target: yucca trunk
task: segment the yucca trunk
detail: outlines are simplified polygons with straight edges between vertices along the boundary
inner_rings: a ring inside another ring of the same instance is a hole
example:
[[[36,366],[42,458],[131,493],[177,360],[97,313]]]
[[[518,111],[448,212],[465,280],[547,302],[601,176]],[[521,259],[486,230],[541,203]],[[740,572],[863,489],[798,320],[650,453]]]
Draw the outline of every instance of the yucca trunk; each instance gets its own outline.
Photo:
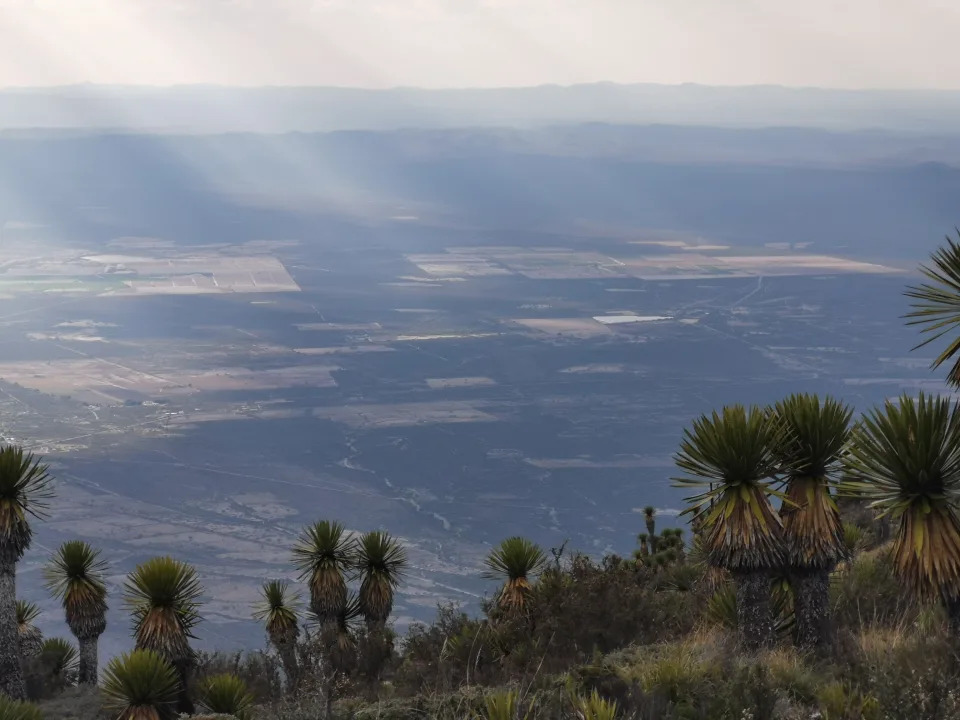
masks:
[[[830,570],[805,570],[791,572],[790,581],[794,596],[794,612],[796,628],[796,646],[806,649],[828,649],[833,643],[833,626],[831,618],[829,599],[829,586]]]
[[[774,640],[774,625],[770,593],[770,574],[765,570],[733,572],[736,589],[736,599],[739,643],[746,649],[753,650],[772,645]]]
[[[271,642],[276,649],[287,680],[287,691],[292,694],[296,689],[299,683],[299,666],[296,654],[296,634],[283,634],[281,633],[270,637]]]
[[[953,635],[960,637],[960,598],[944,599],[944,604],[946,608],[950,630]]]
[[[299,684],[299,668],[297,660],[295,647],[291,645],[287,647],[279,648],[278,653],[288,681],[288,691],[292,693],[296,690]]]
[[[794,597],[796,632],[796,645],[806,649],[818,648],[825,649],[833,644],[833,634],[829,601],[829,575],[835,567],[844,547],[842,524],[836,504],[824,479],[820,477],[800,477],[792,478],[787,488],[787,500],[781,509],[785,537],[787,541],[788,577]]]
[[[27,694],[23,682],[23,670],[20,666],[20,639],[17,627],[17,609],[16,562],[4,558],[0,563],[0,692],[16,700],[25,700]]]
[[[15,575],[16,561],[11,557],[1,557],[8,554],[0,550],[0,692],[16,700],[24,700],[26,696],[19,651],[19,634],[17,621]]]
[[[78,680],[80,685],[96,685],[98,672],[98,646],[99,636],[78,636],[79,656],[79,663]]]
[[[177,706],[177,711],[182,714],[189,715],[193,715],[195,711],[195,707],[190,694],[190,680],[193,667],[193,659],[180,659],[173,663],[174,667],[179,678],[179,688]]]

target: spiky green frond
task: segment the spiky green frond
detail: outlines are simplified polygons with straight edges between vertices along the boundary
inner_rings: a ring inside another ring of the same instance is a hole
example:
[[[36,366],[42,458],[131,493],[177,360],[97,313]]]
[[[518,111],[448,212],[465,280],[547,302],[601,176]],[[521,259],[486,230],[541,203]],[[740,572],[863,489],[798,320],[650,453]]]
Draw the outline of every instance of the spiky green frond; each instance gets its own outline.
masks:
[[[78,676],[79,666],[79,651],[71,642],[63,638],[56,637],[44,640],[39,654],[41,664],[50,675],[59,679],[68,684],[74,684]]]
[[[358,540],[353,561],[357,573],[361,580],[359,595],[360,608],[365,618],[370,622],[386,622],[392,610],[395,590],[399,585],[408,563],[406,550],[402,544],[388,533],[381,531],[374,531],[363,534]]]
[[[173,666],[159,654],[150,650],[137,650],[115,658],[107,666],[101,688],[101,693],[106,708],[119,713],[118,720],[172,720],[177,717],[176,707],[179,689],[179,678]]]
[[[46,587],[63,605],[68,626],[78,638],[94,638],[102,634],[106,628],[107,590],[104,580],[107,564],[100,556],[100,551],[80,539],[63,543],[54,554],[43,570]]]
[[[243,680],[232,674],[221,674],[205,678],[198,686],[198,702],[207,713],[231,715],[240,720],[246,720],[253,706],[254,699]]]
[[[36,604],[19,599],[16,602],[16,609],[17,629],[21,655],[26,658],[36,657],[41,651],[43,640],[42,631],[33,623],[40,616],[40,609]]]
[[[28,517],[42,518],[53,493],[48,467],[32,454],[17,446],[0,447],[0,554],[7,554],[9,560],[15,562],[20,559],[30,544],[32,536]]]
[[[923,347],[938,340],[960,328],[960,244],[948,236],[946,240],[947,244],[931,255],[931,266],[921,266],[920,271],[926,278],[926,282],[908,288],[905,294],[913,300],[913,311],[907,315],[908,325],[921,325],[921,332],[928,336],[915,349]],[[932,363],[935,369],[950,360],[954,362],[947,379],[951,386],[960,388],[960,335],[949,339],[948,344]]]
[[[674,480],[678,487],[707,488],[703,493],[686,498],[690,506],[685,512],[694,514],[694,524],[703,537],[704,546],[713,565],[734,571],[770,568],[780,566],[784,556],[781,521],[770,504],[771,482],[780,467],[771,449],[778,443],[781,430],[775,418],[759,408],[734,405],[695,420],[691,428],[686,429],[674,462],[687,474]]]
[[[772,410],[780,430],[773,451],[783,474],[820,478],[829,476],[840,468],[842,456],[849,444],[853,411],[851,407],[829,396],[822,399],[817,395],[803,394],[794,394],[775,404]]]
[[[14,700],[0,693],[0,720],[43,720],[43,713],[37,705],[27,702]]]
[[[518,692],[512,690],[488,694],[484,699],[484,713],[481,720],[531,720],[534,716],[534,708],[531,702],[523,712],[521,697]]]
[[[841,518],[831,491],[850,441],[853,409],[830,397],[821,400],[817,395],[794,394],[776,404],[771,411],[781,430],[773,450],[782,472],[786,477],[785,500],[780,511],[786,540],[787,560],[791,567],[803,569],[830,569],[845,555]]]
[[[319,616],[333,619],[344,605],[347,596],[346,575],[350,568],[353,542],[339,522],[321,521],[305,528],[293,550],[294,564],[300,571],[300,580],[306,582],[309,588],[311,609]]]
[[[618,713],[618,705],[616,701],[604,699],[595,689],[590,695],[577,697],[574,703],[579,720],[616,720]]]
[[[491,552],[485,560],[486,570],[483,576],[492,579],[502,579],[513,580],[535,576],[542,571],[546,562],[546,557],[542,549],[536,544],[526,538],[515,536],[504,540],[495,548]]]
[[[846,466],[848,476],[841,485],[842,491],[871,500],[871,506],[899,521],[899,530],[894,542],[894,561],[902,578],[915,590],[926,595],[944,595],[949,598],[960,597],[960,434],[960,405],[951,404],[950,399],[922,394],[916,399],[905,394],[896,402],[889,401],[865,415],[856,431]]]
[[[499,604],[506,609],[520,610],[524,608],[532,590],[532,580],[543,571],[546,563],[546,556],[539,546],[526,538],[515,536],[504,540],[486,557],[484,577],[505,581],[499,596]]]
[[[279,647],[296,641],[299,631],[298,623],[299,597],[297,593],[290,589],[289,582],[282,580],[272,580],[263,584],[260,593],[260,597],[255,606],[254,619],[265,623],[267,633],[273,643]]]
[[[18,626],[21,627],[32,625],[40,614],[40,609],[38,605],[34,603],[20,599],[16,600],[16,615]]]
[[[203,591],[195,570],[192,566],[169,557],[153,558],[138,566],[128,578],[124,586],[124,601],[133,614],[134,632],[137,648],[155,650],[171,661],[178,661],[192,657],[188,639],[193,637],[192,630],[201,619],[199,612],[199,599]]]

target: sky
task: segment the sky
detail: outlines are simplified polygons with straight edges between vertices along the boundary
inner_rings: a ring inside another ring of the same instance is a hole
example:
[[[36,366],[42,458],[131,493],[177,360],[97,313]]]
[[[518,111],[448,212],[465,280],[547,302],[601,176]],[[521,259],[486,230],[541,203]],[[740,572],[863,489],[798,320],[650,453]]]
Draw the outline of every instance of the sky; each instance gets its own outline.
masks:
[[[858,88],[960,88],[960,53],[955,48],[960,32],[960,3],[956,0],[0,0],[0,86],[42,86],[86,82],[119,84],[328,85],[360,87],[493,87],[609,81],[737,85],[758,84]]]

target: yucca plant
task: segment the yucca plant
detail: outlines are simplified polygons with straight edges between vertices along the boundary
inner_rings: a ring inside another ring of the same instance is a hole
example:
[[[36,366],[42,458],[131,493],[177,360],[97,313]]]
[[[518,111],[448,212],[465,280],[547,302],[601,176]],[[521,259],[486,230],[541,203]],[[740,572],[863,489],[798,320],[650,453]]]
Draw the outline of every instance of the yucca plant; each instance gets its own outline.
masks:
[[[658,539],[656,535],[656,511],[653,506],[647,505],[643,510],[644,520],[650,546],[651,553],[655,553],[657,550],[657,543]]]
[[[98,663],[98,641],[106,628],[107,592],[104,576],[107,568],[106,564],[100,557],[100,552],[82,540],[63,542],[44,569],[44,576],[48,590],[60,601],[64,609],[66,622],[78,642],[80,650],[79,679],[80,684],[96,684]]]
[[[77,683],[78,676],[79,660],[80,656],[76,647],[66,639],[55,637],[43,641],[39,654],[40,664],[47,676],[63,686],[71,686]]]
[[[405,549],[401,543],[386,532],[374,531],[362,535],[357,541],[353,562],[358,576],[361,582],[358,595],[359,609],[368,624],[374,627],[382,627],[389,617],[393,607],[395,590],[399,585],[408,563]]]
[[[359,598],[355,593],[349,593],[343,606],[332,620],[327,616],[319,616],[311,609],[308,613],[309,623],[315,627],[316,635],[320,645],[326,672],[325,692],[326,710],[325,717],[333,717],[332,707],[340,678],[348,673],[356,666],[357,652],[357,621],[362,615]]]
[[[546,563],[546,556],[540,547],[526,538],[515,536],[503,540],[488,556],[485,561],[486,569],[484,577],[504,581],[498,597],[498,604],[504,610],[510,612],[520,612],[525,609],[533,588],[533,579],[542,572]]]
[[[0,447],[0,693],[15,699],[25,699],[25,688],[19,652],[15,576],[17,563],[31,544],[32,536],[30,518],[41,518],[52,495],[51,479],[47,467],[30,453],[17,446]]]
[[[842,521],[833,494],[843,456],[848,447],[851,431],[852,408],[830,397],[821,400],[817,395],[795,394],[777,403],[771,411],[781,430],[773,449],[780,473],[785,477],[784,500],[780,510],[783,526],[788,576],[794,592],[797,642],[801,647],[826,647],[832,640],[829,601],[829,575],[846,553]]]
[[[200,620],[199,603],[202,589],[195,570],[192,566],[169,557],[157,557],[144,562],[131,573],[124,586],[124,599],[133,616],[133,627],[136,649],[155,651],[175,667],[181,679],[181,697],[178,709],[182,712],[193,712],[192,704],[187,693],[189,675],[195,659],[189,640],[194,638],[193,629]]]
[[[842,485],[844,491],[871,501],[871,507],[894,519],[899,525],[893,544],[893,563],[904,585],[922,597],[940,599],[945,603],[955,632],[960,632],[960,479],[960,405],[952,404],[949,399],[920,393],[918,399],[903,394],[898,402],[889,401],[866,414],[855,432],[850,454],[846,463],[848,476]]]
[[[264,623],[269,641],[277,651],[287,677],[288,687],[291,691],[296,687],[299,674],[296,652],[296,644],[300,633],[298,612],[299,608],[299,596],[291,590],[287,581],[274,580],[264,583],[261,589],[261,596],[255,607],[254,618]]]
[[[918,349],[936,341],[960,329],[960,244],[948,236],[946,246],[939,249],[931,256],[932,265],[919,267],[927,282],[908,288],[905,294],[913,300],[913,311],[907,315],[909,325],[918,325],[928,337],[914,349]],[[947,381],[953,388],[960,387],[960,334],[949,339],[947,346],[933,361],[934,369],[952,360],[953,364],[948,374]]]
[[[321,521],[304,529],[293,551],[295,565],[300,571],[300,580],[308,584],[310,595],[310,609],[321,623],[334,622],[347,601],[346,576],[351,567],[352,541],[341,524],[328,521]]]
[[[230,715],[240,720],[246,720],[254,703],[254,699],[243,680],[232,674],[220,674],[206,678],[199,684],[198,693],[199,704],[207,713]]]
[[[674,481],[679,487],[708,489],[686,499],[690,505],[684,514],[693,514],[709,563],[732,572],[737,588],[738,629],[741,643],[748,648],[755,648],[773,642],[773,618],[770,605],[770,582],[772,572],[782,566],[785,559],[782,525],[769,500],[772,479],[779,468],[771,449],[778,443],[779,427],[764,410],[754,407],[748,409],[736,404],[695,420],[686,431],[675,459],[677,466],[686,473]]]
[[[34,704],[22,701],[14,700],[0,693],[0,720],[43,720],[43,714],[39,707]]]
[[[512,690],[488,694],[484,699],[484,712],[481,720],[531,720],[535,715],[535,702],[528,703],[525,711],[523,707],[524,703],[519,693]]]
[[[177,705],[180,688],[180,680],[174,666],[161,655],[151,650],[136,650],[130,653],[114,658],[105,669],[101,690],[105,708],[118,713],[117,720],[172,720],[177,717]]]
[[[618,713],[618,706],[616,702],[612,700],[608,700],[600,696],[595,689],[590,695],[577,698],[574,704],[576,716],[580,720],[615,720]]]
[[[40,614],[40,610],[37,604],[17,599],[16,607],[17,634],[20,646],[20,654],[23,659],[35,658],[40,653],[43,642],[43,636],[41,631],[34,623]]]

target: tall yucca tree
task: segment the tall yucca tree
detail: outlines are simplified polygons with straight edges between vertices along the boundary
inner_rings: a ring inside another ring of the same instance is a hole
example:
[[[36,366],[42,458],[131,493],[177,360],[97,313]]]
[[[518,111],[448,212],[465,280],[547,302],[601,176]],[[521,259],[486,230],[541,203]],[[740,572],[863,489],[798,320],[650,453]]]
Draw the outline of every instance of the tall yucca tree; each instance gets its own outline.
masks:
[[[320,521],[304,529],[293,550],[294,563],[300,572],[300,580],[308,584],[310,595],[310,609],[321,623],[334,622],[347,602],[346,576],[351,567],[352,541],[340,523],[328,521]]]
[[[960,387],[960,244],[948,236],[945,245],[931,255],[931,265],[920,266],[920,271],[927,279],[922,284],[908,288],[906,295],[912,299],[913,311],[907,315],[908,324],[921,326],[921,331],[928,337],[914,349],[926,346],[950,334],[955,334],[944,349],[934,360],[933,367],[938,367],[949,361],[953,361],[947,380],[952,387]],[[960,240],[960,229],[957,233]]]
[[[199,600],[203,590],[193,566],[169,557],[155,557],[141,564],[129,576],[124,587],[124,599],[133,616],[136,650],[153,650],[173,665],[180,677],[180,700],[178,708],[181,712],[193,713],[193,707],[187,692],[189,676],[196,657],[190,645],[194,628],[200,621]]]
[[[485,561],[486,569],[484,576],[491,579],[501,580],[503,584],[498,596],[498,604],[501,609],[510,612],[521,612],[526,609],[533,587],[533,582],[545,567],[546,557],[543,551],[538,545],[523,537],[515,536],[503,540],[488,556]]]
[[[356,664],[357,645],[356,621],[363,615],[359,596],[351,592],[344,603],[339,609],[336,616],[332,619],[327,616],[320,617],[311,610],[310,618],[317,627],[319,639],[324,651],[324,659],[328,666],[329,675],[326,680],[326,690],[325,695],[326,711],[324,717],[333,717],[333,705],[337,686],[341,677],[348,674]]]
[[[644,520],[651,552],[656,552],[658,539],[656,535],[656,511],[653,506],[649,505],[643,509]]]
[[[335,672],[342,674],[348,672],[351,664],[351,659],[357,647],[357,620],[363,616],[359,595],[350,592],[347,601],[333,621],[325,621],[321,623],[319,618],[311,612],[311,620],[316,626],[321,638],[323,645],[327,650],[327,658]]]
[[[16,603],[17,632],[21,658],[24,660],[33,658],[40,654],[43,643],[43,634],[34,622],[40,615],[40,608],[34,603],[18,599]]]
[[[761,408],[733,405],[699,418],[686,430],[675,458],[676,464],[686,475],[675,479],[678,487],[707,488],[703,493],[686,498],[690,506],[684,513],[693,515],[703,539],[703,547],[711,564],[731,572],[736,582],[739,641],[746,647],[755,648],[771,643],[774,637],[774,626],[770,600],[771,574],[781,567],[785,559],[781,521],[770,502],[771,482],[779,467],[771,449],[778,443],[779,425]]]
[[[176,670],[162,655],[150,650],[136,650],[130,653],[114,658],[105,670],[101,691],[105,707],[117,713],[117,720],[174,720],[178,715],[176,708],[180,682]]]
[[[291,691],[296,687],[299,675],[299,671],[296,653],[296,644],[300,633],[299,622],[299,597],[289,586],[287,581],[273,580],[262,584],[259,601],[255,605],[254,619],[263,622],[270,642],[277,651],[287,677],[288,687]]]
[[[25,699],[25,688],[19,653],[16,601],[16,565],[30,545],[32,538],[30,518],[41,518],[52,494],[51,479],[46,465],[19,446],[0,447],[0,692],[18,700]]]
[[[821,400],[817,395],[793,394],[772,407],[772,413],[781,430],[773,449],[780,471],[786,479],[784,490],[785,499],[780,510],[783,525],[788,577],[793,590],[797,641],[801,647],[824,647],[832,642],[829,601],[829,575],[846,553],[842,521],[832,491],[850,440],[852,411],[850,407],[830,397]]]
[[[373,627],[383,627],[391,614],[393,607],[395,591],[399,585],[408,563],[406,550],[402,544],[388,533],[381,531],[372,531],[361,536],[357,541],[353,561],[356,572],[361,581],[358,595],[359,609],[367,623]]]
[[[889,401],[865,414],[857,428],[846,463],[848,478],[840,485],[844,491],[872,501],[870,505],[898,523],[892,554],[896,570],[905,586],[922,597],[939,599],[946,605],[953,630],[960,633],[960,405],[951,404],[949,398],[921,394],[916,399],[905,394],[897,402]]]
[[[107,589],[104,579],[107,566],[100,556],[100,551],[80,539],[63,543],[53,555],[43,572],[47,588],[62,604],[67,624],[73,634],[77,639],[80,653],[79,680],[80,684],[97,684],[98,640],[106,629]]]

